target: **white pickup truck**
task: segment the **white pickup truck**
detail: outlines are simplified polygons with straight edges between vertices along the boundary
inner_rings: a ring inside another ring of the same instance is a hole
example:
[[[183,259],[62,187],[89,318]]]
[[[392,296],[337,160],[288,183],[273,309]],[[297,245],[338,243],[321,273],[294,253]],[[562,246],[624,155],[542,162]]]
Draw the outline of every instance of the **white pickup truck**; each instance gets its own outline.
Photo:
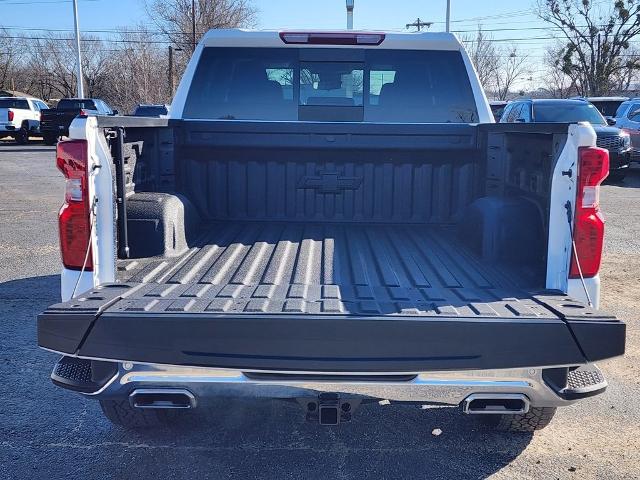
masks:
[[[40,123],[41,111],[49,108],[45,102],[39,99],[28,97],[0,97],[0,138],[9,137],[13,137],[17,143],[24,144],[28,142],[30,135],[40,135]]]
[[[306,418],[329,426],[351,419],[359,404],[382,400],[460,407],[464,413],[490,420],[498,429],[528,431],[546,427],[557,408],[605,391],[606,382],[594,362],[624,354],[625,324],[598,309],[604,225],[598,202],[599,186],[608,173],[608,151],[597,148],[594,129],[587,124],[495,124],[473,66],[456,37],[446,33],[296,32],[218,30],[209,32],[196,49],[172,105],[170,119],[93,116],[73,120],[68,139],[58,144],[57,163],[68,184],[59,222],[62,259],[62,303],[51,306],[38,317],[38,345],[62,355],[51,376],[55,384],[98,400],[112,422],[133,427],[175,420],[181,410],[205,406],[215,397],[254,396],[298,401]]]

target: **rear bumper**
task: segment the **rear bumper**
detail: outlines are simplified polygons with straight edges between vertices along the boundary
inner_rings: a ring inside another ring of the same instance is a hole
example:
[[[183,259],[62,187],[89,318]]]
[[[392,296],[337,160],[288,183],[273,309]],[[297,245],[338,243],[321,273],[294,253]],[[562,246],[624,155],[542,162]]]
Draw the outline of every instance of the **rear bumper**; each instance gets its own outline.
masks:
[[[15,133],[16,129],[16,126],[12,124],[8,124],[4,123],[6,124],[0,124],[0,135],[7,135]]]
[[[61,125],[41,124],[40,128],[41,134],[51,134],[61,136],[69,136],[69,127],[67,126]]]
[[[126,398],[134,391],[149,389],[160,392],[164,390],[179,389],[189,392],[195,399],[198,406],[206,406],[219,398],[251,398],[296,399],[317,397],[323,393],[338,394],[344,398],[396,401],[455,406],[460,404],[471,395],[485,394],[494,395],[525,395],[532,405],[538,407],[553,407],[570,405],[581,398],[604,392],[606,385],[604,378],[587,393],[580,396],[567,397],[547,380],[548,375],[543,369],[509,369],[476,371],[420,372],[410,376],[381,375],[377,376],[352,374],[348,375],[272,373],[252,373],[235,370],[120,363],[116,374],[97,391],[83,394],[97,399]],[[594,365],[590,365],[591,370],[599,372]]]

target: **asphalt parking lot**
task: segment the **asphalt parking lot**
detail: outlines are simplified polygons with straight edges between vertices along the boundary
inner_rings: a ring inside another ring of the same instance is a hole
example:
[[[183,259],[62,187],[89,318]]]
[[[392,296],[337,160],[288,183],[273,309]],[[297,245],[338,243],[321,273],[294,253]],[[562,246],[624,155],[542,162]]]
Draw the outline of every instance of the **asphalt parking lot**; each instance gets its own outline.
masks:
[[[486,430],[454,409],[420,409],[414,406],[368,406],[361,409],[352,423],[330,428],[305,423],[296,405],[272,401],[220,401],[216,408],[194,412],[177,428],[134,433],[111,426],[102,416],[97,403],[54,387],[48,379],[56,355],[37,349],[35,316],[59,297],[57,226],[56,212],[62,200],[63,179],[55,167],[54,148],[35,145],[22,146],[0,141],[0,479],[57,478],[101,479],[106,478],[303,478],[307,479],[384,478],[612,478],[638,478],[640,461],[640,324],[636,310],[640,303],[640,170],[633,171],[624,183],[603,187],[602,203],[608,222],[606,254],[602,275],[604,307],[628,322],[627,356],[601,364],[610,384],[607,393],[559,411],[550,427],[534,435],[507,435]],[[439,437],[431,434],[435,428],[443,431]]]

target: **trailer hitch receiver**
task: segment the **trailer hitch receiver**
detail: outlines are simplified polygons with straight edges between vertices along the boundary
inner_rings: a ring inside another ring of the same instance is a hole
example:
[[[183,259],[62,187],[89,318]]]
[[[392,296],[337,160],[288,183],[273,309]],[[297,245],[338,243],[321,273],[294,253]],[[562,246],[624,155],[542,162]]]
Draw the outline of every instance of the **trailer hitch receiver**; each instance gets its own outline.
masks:
[[[350,421],[355,410],[360,404],[362,400],[353,398],[341,398],[339,394],[335,393],[322,393],[316,398],[301,398],[296,401],[305,409],[307,421],[329,426]]]

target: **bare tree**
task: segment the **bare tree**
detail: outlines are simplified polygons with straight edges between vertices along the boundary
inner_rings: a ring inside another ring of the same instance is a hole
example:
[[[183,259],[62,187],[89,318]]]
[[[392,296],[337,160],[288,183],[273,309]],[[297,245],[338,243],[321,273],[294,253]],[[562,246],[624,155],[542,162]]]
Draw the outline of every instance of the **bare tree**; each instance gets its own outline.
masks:
[[[22,42],[20,38],[16,38],[6,29],[0,27],[0,88],[10,90],[15,86],[17,76],[23,57]]]
[[[142,24],[136,32],[122,31],[119,35],[118,39],[123,47],[111,54],[109,67],[110,91],[106,96],[123,111],[130,111],[136,105],[140,103],[165,103],[169,101],[168,88],[168,57],[163,44],[153,43],[153,32],[147,31]]]
[[[501,63],[500,53],[498,49],[490,36],[483,31],[480,25],[475,35],[469,35],[462,38],[470,58],[474,65],[481,83],[485,90],[492,90],[495,86],[497,73],[500,69]]]
[[[30,55],[28,69],[32,74],[32,82],[45,82],[52,97],[70,97],[75,95],[76,85],[74,47],[71,39],[57,35],[51,34],[44,38],[38,38],[31,42],[29,46]],[[34,90],[32,85],[30,91]]]
[[[626,52],[624,62],[626,64],[626,68],[621,69],[611,77],[611,86],[612,92],[621,93],[628,92],[633,88],[633,84],[637,81],[640,75],[640,52],[637,47],[631,46]]]
[[[191,52],[194,47],[192,42],[193,22],[195,16],[196,42],[208,29],[244,27],[255,25],[256,10],[250,0],[195,0],[195,12],[192,11],[192,0],[145,0],[146,9],[149,16],[161,31],[169,38],[172,43],[181,48],[186,52]]]
[[[577,93],[575,80],[564,71],[562,67],[561,52],[564,46],[561,45],[548,48],[545,54],[543,62],[544,66],[543,75],[541,82],[544,90],[553,98],[567,98],[573,93]]]
[[[112,37],[104,38],[82,35],[81,42],[84,80],[88,96],[103,98],[120,110],[128,111],[139,103],[165,103],[171,100],[169,86],[172,82],[168,70],[168,46],[181,48],[183,52],[174,58],[174,67],[177,78],[183,71],[192,52],[192,0],[145,0],[148,14],[154,26],[149,27],[149,22],[137,26],[135,30],[123,30]],[[0,28],[0,87],[11,89],[13,83],[19,89],[47,100],[75,96],[76,92],[75,46],[70,34],[44,34],[38,37],[15,39],[7,31]],[[195,0],[195,18],[197,39],[210,28],[229,28],[255,25],[256,10],[251,0]]]
[[[44,99],[68,97],[76,95],[75,45],[73,40],[67,35],[50,34],[46,36],[28,39],[24,38],[23,47],[24,58],[15,74],[16,84],[22,90]],[[90,36],[82,36],[81,41],[84,79],[88,96],[101,96],[107,91],[110,81],[109,51],[102,39]]]
[[[516,46],[506,51],[506,58],[502,63],[500,67],[495,74],[495,92],[498,100],[507,100],[513,87],[527,74],[527,68],[528,56],[519,53]]]
[[[563,72],[575,81],[576,87],[582,95],[603,95],[611,92],[622,79],[631,78],[634,74],[629,74],[629,70],[636,71],[640,69],[640,60],[635,56],[628,56],[631,40],[640,33],[640,0],[613,0],[605,1],[583,0],[538,0],[538,15],[544,20],[557,27],[566,43],[559,53],[560,64]]]

